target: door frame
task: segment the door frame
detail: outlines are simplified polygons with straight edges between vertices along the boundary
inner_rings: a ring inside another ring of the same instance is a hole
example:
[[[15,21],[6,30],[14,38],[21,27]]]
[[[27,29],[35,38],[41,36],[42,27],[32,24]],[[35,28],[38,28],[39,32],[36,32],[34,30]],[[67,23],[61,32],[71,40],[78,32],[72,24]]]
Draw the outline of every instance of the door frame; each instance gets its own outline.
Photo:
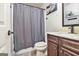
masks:
[[[14,49],[13,38],[13,34],[11,34],[10,37],[9,43],[10,41],[9,50],[10,48],[8,55],[10,56],[14,56],[15,54]],[[13,3],[10,3],[10,31],[14,32],[13,31]]]

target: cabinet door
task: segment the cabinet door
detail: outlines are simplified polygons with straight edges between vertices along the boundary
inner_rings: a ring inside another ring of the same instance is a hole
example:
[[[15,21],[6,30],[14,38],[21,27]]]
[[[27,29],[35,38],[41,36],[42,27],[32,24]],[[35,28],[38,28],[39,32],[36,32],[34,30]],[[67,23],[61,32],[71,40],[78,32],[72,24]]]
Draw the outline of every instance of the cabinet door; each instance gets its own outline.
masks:
[[[57,56],[57,45],[49,41],[48,42],[48,56]]]

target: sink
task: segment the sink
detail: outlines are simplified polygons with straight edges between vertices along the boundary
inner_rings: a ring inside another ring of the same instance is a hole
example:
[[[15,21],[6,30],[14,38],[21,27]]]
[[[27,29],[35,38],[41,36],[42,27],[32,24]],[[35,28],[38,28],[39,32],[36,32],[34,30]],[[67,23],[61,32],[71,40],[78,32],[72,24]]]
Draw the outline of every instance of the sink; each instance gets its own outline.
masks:
[[[74,33],[62,32],[49,32],[47,33],[54,34],[60,36],[66,36],[71,37],[69,36],[75,37],[73,36],[77,37],[75,36],[79,37],[79,34]]]
[[[61,35],[58,35],[63,37],[75,39],[79,39],[79,34],[70,33],[64,32],[58,32],[56,33]]]
[[[70,33],[66,32],[46,32],[49,34],[58,36],[67,38],[72,39],[79,40],[79,34]]]
[[[79,34],[75,33],[71,33],[65,32],[54,32],[58,34],[63,34],[74,35],[79,35]]]
[[[70,34],[67,32],[56,32],[54,33],[61,34]]]

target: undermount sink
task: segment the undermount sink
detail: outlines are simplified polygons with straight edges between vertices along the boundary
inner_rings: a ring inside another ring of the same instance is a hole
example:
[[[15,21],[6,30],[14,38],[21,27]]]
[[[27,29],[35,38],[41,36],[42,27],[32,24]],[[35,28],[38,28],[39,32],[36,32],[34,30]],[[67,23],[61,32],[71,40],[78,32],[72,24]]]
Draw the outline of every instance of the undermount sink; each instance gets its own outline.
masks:
[[[70,34],[67,32],[56,32],[54,33],[61,34]]]
[[[58,36],[67,38],[72,39],[79,40],[79,34],[70,33],[66,32],[47,32],[47,34],[55,35]]]
[[[61,34],[73,34],[77,35],[77,33],[73,33],[63,32],[56,32],[54,33]],[[79,34],[78,33],[78,35],[79,35]]]
[[[62,32],[51,32],[49,33],[59,34],[64,35],[75,36],[79,36],[79,34],[74,33]]]
[[[58,35],[63,37],[72,38],[73,39],[74,38],[78,38],[79,40],[79,34],[72,33],[62,32],[58,32],[55,34],[59,34]]]

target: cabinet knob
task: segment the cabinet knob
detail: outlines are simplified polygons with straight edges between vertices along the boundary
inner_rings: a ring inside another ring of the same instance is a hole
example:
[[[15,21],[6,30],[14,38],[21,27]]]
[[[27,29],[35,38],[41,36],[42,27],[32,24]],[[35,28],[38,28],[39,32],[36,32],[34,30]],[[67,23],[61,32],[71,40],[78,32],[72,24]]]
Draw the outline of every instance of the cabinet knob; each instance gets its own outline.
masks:
[[[60,53],[62,53],[62,50],[60,50]]]

